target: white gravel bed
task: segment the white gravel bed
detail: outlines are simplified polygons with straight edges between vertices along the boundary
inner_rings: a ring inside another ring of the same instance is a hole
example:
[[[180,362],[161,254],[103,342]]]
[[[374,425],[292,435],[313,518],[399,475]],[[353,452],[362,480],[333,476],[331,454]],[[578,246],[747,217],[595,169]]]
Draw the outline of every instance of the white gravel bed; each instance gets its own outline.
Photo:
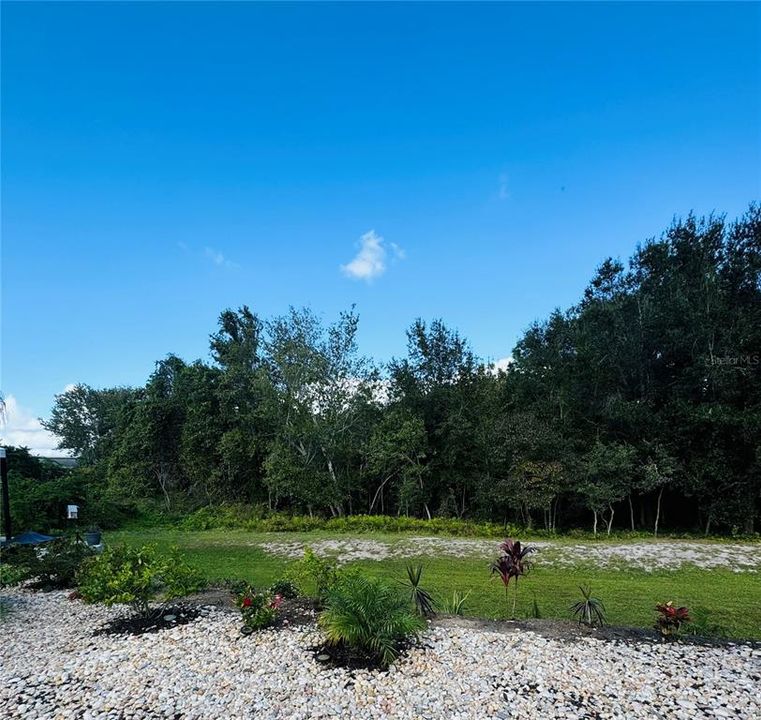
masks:
[[[757,573],[761,568],[761,544],[746,544],[704,543],[672,540],[618,544],[602,543],[557,543],[549,541],[527,542],[539,551],[531,557],[536,564],[554,567],[571,567],[586,563],[602,568],[628,570],[633,569],[646,571],[678,569],[687,564],[704,569],[728,569],[737,573]],[[430,556],[492,558],[499,553],[499,540],[430,537],[407,537],[391,542],[349,538],[343,539],[328,539],[305,542],[274,540],[253,544],[273,555],[291,559],[300,558],[307,543],[319,555],[333,557],[340,563],[361,560],[379,561],[390,558],[409,558]]]
[[[0,717],[42,720],[57,718],[209,718],[303,719],[312,718],[423,718],[448,720],[494,718],[741,718],[748,720],[761,717],[761,650],[738,644],[722,648],[687,645],[625,644],[587,638],[572,640],[549,639],[529,631],[498,633],[445,625],[429,628],[419,647],[414,648],[388,672],[325,669],[307,649],[320,639],[314,628],[295,628],[240,636],[237,616],[212,610],[188,625],[143,636],[94,636],[92,631],[119,611],[68,601],[65,593],[36,594],[14,589],[2,594],[13,607],[0,622]]]

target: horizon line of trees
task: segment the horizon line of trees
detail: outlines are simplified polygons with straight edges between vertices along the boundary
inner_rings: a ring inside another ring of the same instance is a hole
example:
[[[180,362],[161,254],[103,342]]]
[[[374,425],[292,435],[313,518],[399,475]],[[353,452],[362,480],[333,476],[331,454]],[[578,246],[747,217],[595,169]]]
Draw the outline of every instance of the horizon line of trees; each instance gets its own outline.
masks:
[[[475,356],[464,338],[439,320],[416,320],[407,331],[407,355],[380,366],[359,353],[356,340],[359,319],[353,308],[326,325],[311,310],[291,308],[287,314],[264,321],[246,306],[221,312],[218,329],[210,337],[210,360],[189,363],[172,354],[159,361],[144,387],[94,389],[82,383],[56,397],[51,417],[43,422],[114,497],[162,497],[166,504],[261,503],[274,510],[327,514],[378,513],[482,518],[548,528],[590,525],[596,530],[673,528],[752,532],[761,510],[761,209],[756,203],[734,223],[715,216],[675,221],[662,237],[642,243],[626,265],[610,258],[602,262],[577,305],[531,325],[515,347],[508,369],[497,371]]]

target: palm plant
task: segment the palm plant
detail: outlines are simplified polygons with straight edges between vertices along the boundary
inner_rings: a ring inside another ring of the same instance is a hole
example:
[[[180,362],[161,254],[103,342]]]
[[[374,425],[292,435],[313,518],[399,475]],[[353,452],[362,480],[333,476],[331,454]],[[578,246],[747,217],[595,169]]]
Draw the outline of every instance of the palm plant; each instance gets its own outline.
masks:
[[[517,599],[518,579],[529,572],[532,563],[525,558],[534,551],[534,547],[522,545],[520,541],[507,538],[500,546],[502,554],[491,566],[492,573],[499,575],[504,585],[506,602],[508,602],[508,589],[510,581],[514,579],[514,592],[511,616],[514,620]]]
[[[584,624],[590,627],[597,625],[603,626],[606,621],[605,609],[601,600],[591,595],[591,585],[579,586],[582,595],[582,599],[571,606],[572,613],[578,620],[580,624]]]
[[[326,608],[319,617],[319,624],[325,633],[328,643],[334,645],[342,644],[369,653],[383,666],[388,666],[397,658],[399,645],[406,640],[417,635],[425,626],[423,619],[410,611],[407,599],[394,588],[381,580],[354,574],[345,577],[327,591]]]
[[[420,586],[423,567],[419,564],[415,566],[408,564],[406,567],[407,577],[406,581],[401,581],[401,583],[410,589],[410,599],[414,604],[419,614],[424,617],[429,617],[435,615],[434,601],[430,593]]]

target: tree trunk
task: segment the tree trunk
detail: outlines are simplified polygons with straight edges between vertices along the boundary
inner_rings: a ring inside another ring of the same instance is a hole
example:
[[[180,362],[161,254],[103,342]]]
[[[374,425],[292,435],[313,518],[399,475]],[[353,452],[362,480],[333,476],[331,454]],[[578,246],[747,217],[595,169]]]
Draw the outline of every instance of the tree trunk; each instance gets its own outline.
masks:
[[[635,529],[634,511],[633,506],[631,494],[629,494],[628,499],[630,511],[631,530],[634,531]]]
[[[594,518],[593,523],[593,531],[594,537],[597,537],[597,533],[598,515],[596,510],[593,510],[593,514]]]
[[[614,514],[614,510],[611,504],[609,504],[610,514],[609,521],[608,519],[607,526],[607,535],[610,536],[611,530]]]
[[[660,492],[659,490],[657,501],[656,514],[654,526],[654,536],[656,537],[658,536],[659,522],[660,517],[661,501],[664,487],[661,487]]]

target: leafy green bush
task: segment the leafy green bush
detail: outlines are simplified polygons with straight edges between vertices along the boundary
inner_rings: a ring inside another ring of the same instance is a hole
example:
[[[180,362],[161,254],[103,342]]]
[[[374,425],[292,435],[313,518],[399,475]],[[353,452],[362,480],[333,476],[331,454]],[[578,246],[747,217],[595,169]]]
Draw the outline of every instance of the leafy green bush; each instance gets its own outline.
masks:
[[[181,528],[187,530],[200,530],[241,528],[254,529],[248,527],[251,522],[255,523],[263,519],[267,509],[257,505],[231,504],[221,504],[221,505],[201,507],[185,517],[178,523]]]
[[[14,586],[30,578],[30,567],[22,565],[11,565],[3,562],[0,566],[0,588]]]
[[[285,578],[277,579],[270,587],[269,590],[271,594],[280,596],[287,599],[292,599],[298,597],[299,593],[299,589],[293,581]]]
[[[326,559],[318,557],[310,547],[306,547],[302,559],[291,564],[286,573],[286,578],[294,583],[301,594],[314,599],[320,602],[324,601],[329,591],[336,583],[339,577],[339,572],[334,564]]]
[[[283,599],[282,595],[258,592],[249,586],[236,598],[236,604],[240,608],[245,628],[250,632],[272,625],[276,618]]]
[[[154,546],[149,545],[137,548],[121,545],[106,548],[102,555],[96,556],[84,563],[78,575],[80,595],[87,602],[100,602],[110,606],[119,603],[128,604],[137,614],[145,616],[151,614],[150,603],[160,598],[164,602],[198,591],[205,586],[205,581],[199,572],[187,564],[174,548],[168,556],[159,556]]]
[[[426,626],[425,621],[411,610],[408,600],[395,588],[379,579],[365,577],[358,574],[350,574],[342,578],[329,589],[326,600],[326,609],[319,615],[319,624],[325,633],[329,644],[335,645],[342,644],[369,654],[385,667],[396,659],[401,644],[418,635]]]
[[[691,613],[692,621],[687,629],[687,634],[694,636],[727,638],[730,634],[729,629],[720,623],[715,621],[711,612],[706,607],[696,607]]]
[[[76,575],[81,565],[89,558],[93,556],[93,550],[86,544],[69,537],[62,537],[48,543],[37,549],[33,556],[33,560],[29,566],[29,572],[32,579],[31,588],[47,591],[74,587],[76,583]]]

